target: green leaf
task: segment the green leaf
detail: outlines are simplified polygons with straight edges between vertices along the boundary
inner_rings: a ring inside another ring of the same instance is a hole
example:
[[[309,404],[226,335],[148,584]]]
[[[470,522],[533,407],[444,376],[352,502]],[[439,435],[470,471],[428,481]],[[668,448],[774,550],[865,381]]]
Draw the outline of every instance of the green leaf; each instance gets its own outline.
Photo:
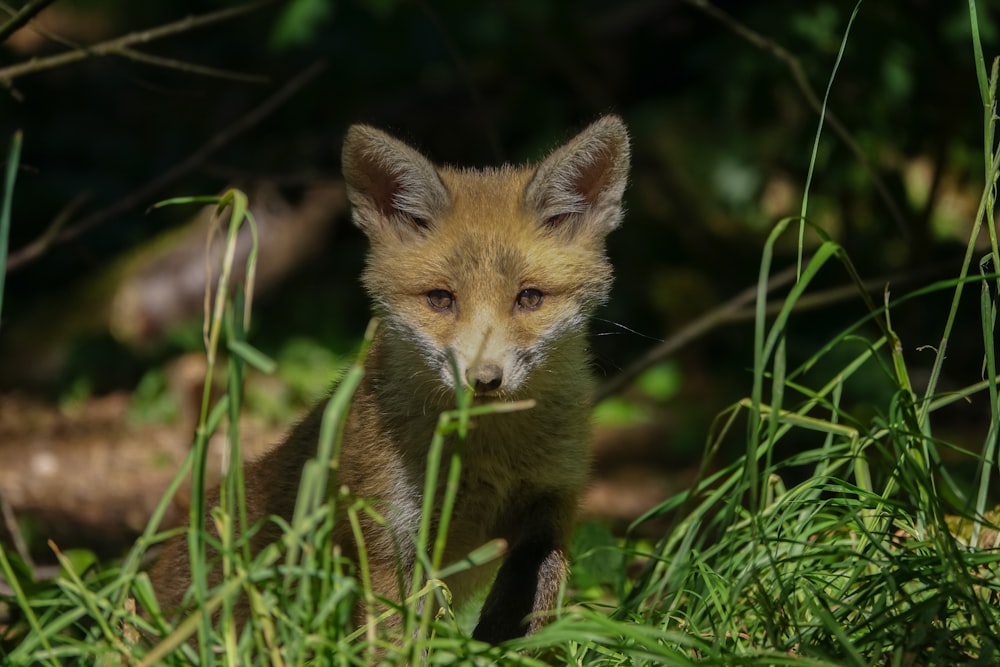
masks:
[[[98,560],[94,552],[86,549],[69,549],[61,552],[65,559],[60,562],[65,567],[72,568],[72,573],[80,577],[86,574],[88,570],[98,564]],[[69,573],[64,572],[64,576],[69,576]]]
[[[260,371],[269,374],[274,372],[276,364],[272,359],[248,343],[238,340],[230,340],[228,343],[228,349],[235,354],[242,358],[246,363]]]

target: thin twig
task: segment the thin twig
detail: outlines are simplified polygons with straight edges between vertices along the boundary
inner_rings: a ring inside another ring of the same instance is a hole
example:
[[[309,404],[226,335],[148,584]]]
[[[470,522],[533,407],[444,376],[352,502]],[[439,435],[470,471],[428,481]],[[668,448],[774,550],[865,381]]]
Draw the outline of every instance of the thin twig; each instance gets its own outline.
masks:
[[[119,51],[119,54],[134,61],[158,67],[166,68],[199,75],[247,83],[267,83],[268,79],[264,76],[205,66],[174,59],[151,55],[146,53],[129,48],[124,48]]]
[[[46,39],[62,46],[73,49],[80,48],[80,44],[47,30],[41,22],[33,22],[30,27],[31,30]],[[0,2],[0,8],[10,16],[14,16],[15,12],[14,8],[5,2]]]
[[[49,246],[56,242],[59,233],[83,205],[91,197],[91,193],[79,193],[59,211],[39,237],[17,251],[8,256],[7,267],[7,273],[11,272],[11,260],[17,260],[19,256],[23,256],[22,261],[30,261],[42,255]]]
[[[118,50],[117,54],[133,61],[154,66],[167,68],[194,74],[248,83],[268,83],[266,77],[199,65],[190,63],[184,61],[156,56],[127,47]],[[71,50],[85,50],[87,47],[45,29],[38,25],[33,25],[32,29],[46,39]],[[0,3],[0,7],[6,9],[6,6]]]
[[[727,302],[712,310],[690,323],[672,336],[650,349],[645,354],[608,382],[598,388],[594,395],[594,404],[622,390],[647,369],[699,337],[730,320],[732,316],[754,300],[758,286],[754,284],[738,294]],[[791,266],[773,276],[768,282],[767,289],[769,293],[795,280],[796,274],[795,266]]]
[[[782,46],[739,22],[734,17],[713,5],[707,0],[684,0],[689,4],[704,12],[721,23],[757,48],[783,62],[789,70],[793,80],[808,103],[817,114],[822,114],[823,108],[822,102],[813,89],[799,60]],[[843,141],[869,176],[900,232],[906,239],[910,239],[910,232],[904,216],[893,198],[884,182],[850,132],[828,107],[825,113],[825,121],[839,138]]]
[[[645,354],[608,382],[598,388],[593,397],[593,405],[621,391],[635,380],[644,371],[710,331],[724,325],[749,320],[756,316],[756,310],[748,307],[756,297],[757,287],[755,283],[730,300],[693,321],[676,333],[649,350]],[[797,312],[819,308],[846,300],[859,294],[859,285],[855,283],[803,295],[796,303],[793,310]],[[884,289],[885,285],[903,283],[939,271],[944,267],[932,267],[927,270],[900,275],[884,276],[860,283],[860,287],[870,293]],[[794,264],[771,277],[766,286],[769,293],[795,280],[796,270]],[[769,315],[779,313],[785,302],[780,300],[766,304],[765,312]]]
[[[0,28],[0,44],[4,41],[11,35],[25,25],[40,12],[56,0],[31,0],[22,7],[4,24]]]
[[[0,69],[0,84],[10,88],[14,78],[62,66],[90,58],[111,55],[128,57],[125,52],[127,48],[137,44],[143,44],[169,36],[208,26],[250,13],[275,2],[275,0],[259,0],[247,4],[198,16],[191,16],[178,21],[147,30],[135,32],[91,46],[84,46],[74,50],[44,58],[38,58]]]
[[[84,218],[54,236],[48,230],[38,239],[8,256],[7,272],[13,272],[39,257],[53,244],[66,242],[76,238],[86,231],[136,207],[147,204],[154,195],[192,170],[234,139],[262,121],[319,74],[327,65],[321,60],[315,62],[293,78],[256,108],[212,137],[186,158],[115,203]]]

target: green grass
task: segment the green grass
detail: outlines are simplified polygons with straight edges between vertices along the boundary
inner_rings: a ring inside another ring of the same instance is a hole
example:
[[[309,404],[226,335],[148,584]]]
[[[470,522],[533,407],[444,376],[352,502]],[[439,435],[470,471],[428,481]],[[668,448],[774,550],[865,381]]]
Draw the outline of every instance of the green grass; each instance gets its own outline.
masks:
[[[124,664],[299,664],[724,665],[943,665],[1000,663],[1000,554],[995,466],[1000,409],[994,346],[996,310],[987,289],[995,273],[955,276],[877,305],[858,287],[870,313],[832,336],[803,363],[791,366],[784,349],[796,303],[819,273],[836,269],[857,280],[844,249],[807,223],[807,202],[802,217],[777,223],[762,252],[752,381],[745,398],[721,413],[707,437],[701,474],[690,489],[666,501],[636,522],[667,516],[673,526],[657,543],[615,538],[593,526],[583,526],[574,541],[574,573],[550,625],[535,635],[494,648],[469,639],[469,611],[451,611],[441,579],[457,566],[441,562],[442,544],[424,521],[417,536],[420,558],[410,598],[383,613],[401,615],[404,639],[393,643],[380,629],[362,552],[359,564],[346,562],[329,542],[336,510],[344,510],[357,531],[359,517],[374,510],[336,486],[340,425],[363,372],[362,357],[347,371],[328,405],[317,457],[305,470],[295,512],[281,542],[253,555],[247,549],[236,414],[243,403],[241,378],[247,364],[266,369],[271,363],[244,339],[252,300],[229,288],[227,268],[205,320],[210,374],[226,349],[229,392],[215,403],[205,396],[194,449],[145,532],[125,561],[112,567],[61,553],[62,574],[52,582],[35,582],[16,555],[0,548],[0,571],[15,591],[9,600],[18,620],[0,633],[0,656],[7,665]],[[166,502],[188,473],[194,481],[190,534],[194,612],[176,622],[163,618],[140,564],[146,550],[173,534],[159,529]],[[902,350],[917,344],[892,327],[893,309],[943,291],[952,295],[926,390],[914,388]],[[985,379],[944,395],[936,389],[964,292],[979,286]],[[211,544],[228,576],[215,589],[207,586],[204,487],[206,442],[222,426],[228,428],[231,467],[223,483],[222,506],[210,513],[221,537]],[[802,259],[799,279],[776,317],[767,319],[764,306],[773,248],[788,233],[820,235],[814,255]],[[980,445],[970,452],[944,440],[933,430],[934,414],[957,400],[988,398],[991,421]],[[442,415],[430,449],[427,489],[446,479],[445,507],[455,500],[462,453],[443,458],[443,438],[462,434],[479,409],[465,403]],[[972,31],[983,98],[986,184],[995,184],[1000,156],[993,148],[997,67],[988,79],[976,30]],[[850,396],[877,376],[888,399],[863,419],[850,409]],[[227,239],[248,220],[243,195],[231,191],[218,204],[230,211]],[[979,225],[994,218],[993,187],[985,187],[963,268],[970,266]],[[250,621],[241,629],[232,622],[234,602],[243,594],[251,601]],[[359,600],[371,610],[363,627],[351,627],[352,609]],[[497,545],[485,545],[469,561],[495,558]],[[741,446],[736,460],[719,456],[735,442]],[[850,360],[820,377],[828,359]],[[131,597],[150,613],[141,617],[128,609]],[[998,257],[995,231],[990,224],[991,256]]]
[[[10,226],[11,222],[11,210],[14,192],[14,187],[17,171],[20,164],[20,155],[23,138],[21,132],[16,132],[12,138],[10,147],[8,151],[4,173],[4,182],[3,195],[0,201],[0,316],[2,316],[2,309]]]

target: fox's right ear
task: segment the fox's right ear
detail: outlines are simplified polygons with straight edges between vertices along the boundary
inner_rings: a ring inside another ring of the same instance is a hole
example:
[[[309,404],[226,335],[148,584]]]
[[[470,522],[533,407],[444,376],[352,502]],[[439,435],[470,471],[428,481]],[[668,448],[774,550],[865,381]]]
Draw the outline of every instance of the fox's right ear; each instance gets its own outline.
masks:
[[[381,131],[366,125],[353,125],[348,130],[342,152],[342,169],[350,202],[352,206],[354,223],[361,228],[372,241],[383,240],[387,234],[402,240],[414,234],[422,234],[432,227],[433,221],[449,204],[449,195],[437,171],[431,162],[416,150]]]
[[[618,116],[610,115],[597,120],[571,140],[548,156],[537,168],[525,191],[525,202],[538,213],[546,228],[563,231],[572,234],[584,228],[602,237],[620,224],[622,214],[622,197],[626,186],[630,160],[629,136],[624,123]]]

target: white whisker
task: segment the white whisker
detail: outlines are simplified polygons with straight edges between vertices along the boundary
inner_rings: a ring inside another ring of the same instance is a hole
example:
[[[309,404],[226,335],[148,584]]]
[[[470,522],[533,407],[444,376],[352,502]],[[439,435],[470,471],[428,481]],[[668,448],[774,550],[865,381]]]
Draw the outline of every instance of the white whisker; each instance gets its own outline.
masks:
[[[633,334],[654,342],[663,343],[662,339],[639,332],[615,321],[595,317],[594,320],[612,325],[621,329],[625,332]],[[595,336],[622,335],[623,331],[613,331],[609,332],[596,332],[591,335]]]

